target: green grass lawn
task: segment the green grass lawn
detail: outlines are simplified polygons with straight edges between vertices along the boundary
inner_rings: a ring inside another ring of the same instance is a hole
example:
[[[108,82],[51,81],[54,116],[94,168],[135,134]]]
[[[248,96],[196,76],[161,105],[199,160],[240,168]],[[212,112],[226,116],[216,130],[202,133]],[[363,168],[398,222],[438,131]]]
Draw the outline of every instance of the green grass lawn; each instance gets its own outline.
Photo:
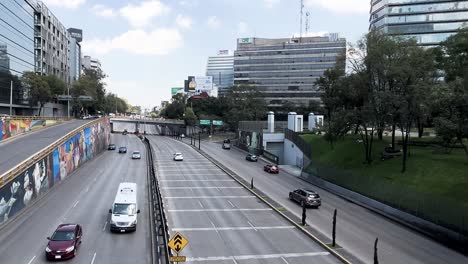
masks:
[[[303,135],[304,139],[312,145],[312,163],[307,169],[321,177],[332,182],[383,202],[433,221],[440,221],[451,226],[464,226],[465,231],[468,231],[468,158],[462,149],[455,149],[449,154],[442,154],[433,147],[410,147],[410,156],[407,163],[407,169],[406,173],[401,173],[402,157],[397,157],[393,159],[382,161],[380,156],[385,146],[388,146],[391,141],[391,137],[385,137],[382,142],[374,138],[373,161],[371,165],[364,164],[364,145],[355,141],[361,136],[348,136],[344,139],[337,142],[332,150],[329,143],[320,135]]]

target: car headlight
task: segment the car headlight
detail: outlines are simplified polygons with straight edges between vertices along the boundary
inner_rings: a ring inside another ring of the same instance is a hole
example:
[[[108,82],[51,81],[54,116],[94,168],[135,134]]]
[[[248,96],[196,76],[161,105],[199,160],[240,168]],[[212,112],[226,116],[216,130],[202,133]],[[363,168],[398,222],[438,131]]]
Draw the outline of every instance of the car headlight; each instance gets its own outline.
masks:
[[[45,251],[49,253],[49,252],[53,251],[47,246],[45,249]]]
[[[69,247],[64,251],[69,252],[70,252],[74,250],[74,248],[76,247],[73,246]]]
[[[137,220],[134,220],[131,225],[136,225],[137,224]]]

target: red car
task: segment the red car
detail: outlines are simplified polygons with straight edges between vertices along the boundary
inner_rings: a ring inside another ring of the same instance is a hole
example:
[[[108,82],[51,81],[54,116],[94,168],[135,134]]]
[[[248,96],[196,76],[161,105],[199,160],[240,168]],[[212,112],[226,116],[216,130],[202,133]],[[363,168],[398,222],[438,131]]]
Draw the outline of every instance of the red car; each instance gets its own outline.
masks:
[[[279,173],[279,169],[276,165],[268,164],[264,166],[264,171],[271,173],[274,173],[278,174]]]
[[[45,250],[46,258],[49,260],[58,260],[71,258],[75,256],[77,251],[77,247],[81,244],[82,233],[82,229],[81,225],[77,224],[60,224],[57,228],[51,237],[46,237],[49,241]]]

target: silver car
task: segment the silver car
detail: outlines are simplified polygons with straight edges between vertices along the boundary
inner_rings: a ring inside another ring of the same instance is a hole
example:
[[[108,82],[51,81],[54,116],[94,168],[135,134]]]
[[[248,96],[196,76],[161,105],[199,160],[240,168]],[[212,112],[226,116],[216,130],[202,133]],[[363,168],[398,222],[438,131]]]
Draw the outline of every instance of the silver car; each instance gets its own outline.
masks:
[[[132,155],[132,159],[141,159],[141,155],[139,151],[133,151]]]

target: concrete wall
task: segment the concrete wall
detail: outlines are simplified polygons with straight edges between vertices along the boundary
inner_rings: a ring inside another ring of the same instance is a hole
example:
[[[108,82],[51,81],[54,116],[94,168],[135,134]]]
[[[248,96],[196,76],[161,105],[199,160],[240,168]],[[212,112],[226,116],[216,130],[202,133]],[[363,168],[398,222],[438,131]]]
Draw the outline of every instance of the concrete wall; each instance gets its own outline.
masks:
[[[283,165],[293,165],[298,167],[303,168],[304,164],[304,155],[300,149],[291,141],[287,139],[284,139],[284,160]]]

